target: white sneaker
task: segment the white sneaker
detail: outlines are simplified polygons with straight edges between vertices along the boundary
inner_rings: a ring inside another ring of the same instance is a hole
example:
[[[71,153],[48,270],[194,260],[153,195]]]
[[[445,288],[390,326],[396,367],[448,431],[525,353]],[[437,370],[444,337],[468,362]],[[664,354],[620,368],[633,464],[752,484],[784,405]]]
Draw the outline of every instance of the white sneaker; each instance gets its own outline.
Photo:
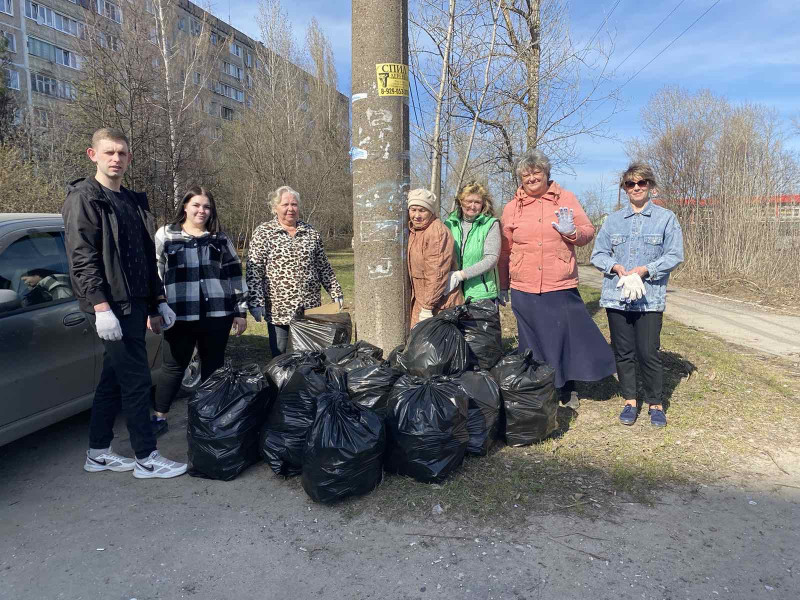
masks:
[[[125,472],[134,470],[135,459],[124,457],[113,452],[110,446],[107,450],[98,456],[93,458],[89,456],[89,452],[87,450],[86,460],[84,466],[84,470],[88,472],[97,472],[107,470],[118,472]]]
[[[187,471],[187,464],[173,461],[162,456],[156,449],[145,459],[135,461],[135,466],[133,474],[135,478],[170,478],[182,475]]]

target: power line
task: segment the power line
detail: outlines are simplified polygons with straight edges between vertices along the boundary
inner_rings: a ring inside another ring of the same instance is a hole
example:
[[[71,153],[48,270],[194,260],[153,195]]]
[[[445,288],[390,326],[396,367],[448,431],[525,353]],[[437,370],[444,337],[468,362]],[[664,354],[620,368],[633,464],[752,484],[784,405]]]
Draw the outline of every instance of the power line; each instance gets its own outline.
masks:
[[[645,43],[660,27],[686,0],[681,0],[664,19],[655,26],[650,32],[628,55],[618,64],[616,68],[618,69]]]
[[[672,40],[657,54],[646,64],[623,84],[616,91],[620,90],[651,64],[675,42],[679,39],[722,0],[715,0],[715,2],[676,37]]]
[[[590,46],[594,39],[599,33],[608,21],[611,16],[619,4],[620,4],[621,0],[617,0],[617,1],[614,5],[611,10],[602,22],[585,46]]]

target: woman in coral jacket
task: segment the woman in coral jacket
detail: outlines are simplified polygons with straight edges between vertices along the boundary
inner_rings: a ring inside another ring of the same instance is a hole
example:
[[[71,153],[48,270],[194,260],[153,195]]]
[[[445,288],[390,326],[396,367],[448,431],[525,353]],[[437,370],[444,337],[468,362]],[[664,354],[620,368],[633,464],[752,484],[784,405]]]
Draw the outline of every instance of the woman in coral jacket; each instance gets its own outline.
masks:
[[[520,185],[514,197],[504,208],[502,216],[502,238],[500,259],[498,263],[502,301],[506,300],[510,289],[512,308],[518,324],[519,351],[532,350],[536,359],[545,362],[555,369],[555,382],[561,401],[576,410],[580,402],[574,388],[574,381],[596,381],[614,373],[616,369],[612,350],[591,318],[578,291],[578,275],[575,247],[590,244],[595,230],[574,195],[549,178],[551,165],[548,157],[538,150],[527,152],[519,161],[516,170]]]
[[[423,189],[410,190],[408,197],[409,227],[408,254],[408,268],[412,287],[411,326],[435,315],[441,310],[462,304],[464,300],[460,286],[447,290],[450,279],[450,273],[458,268],[453,238],[449,230],[436,215],[436,196],[430,191]]]

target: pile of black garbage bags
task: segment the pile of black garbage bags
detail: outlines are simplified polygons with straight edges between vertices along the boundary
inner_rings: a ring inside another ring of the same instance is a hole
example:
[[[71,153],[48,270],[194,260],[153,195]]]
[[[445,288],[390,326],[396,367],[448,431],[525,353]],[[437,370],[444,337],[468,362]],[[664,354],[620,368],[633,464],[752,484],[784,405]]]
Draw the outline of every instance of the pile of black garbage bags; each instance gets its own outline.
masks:
[[[461,465],[466,454],[485,456],[497,438],[516,446],[539,442],[555,430],[557,405],[553,368],[535,361],[531,354],[503,354],[499,312],[493,302],[485,299],[445,310],[413,327],[406,345],[394,349],[385,361],[382,350],[364,341],[350,344],[351,327],[349,315],[316,315],[306,323],[300,318],[290,330],[290,351],[269,362],[263,374],[255,365],[236,370],[227,365],[202,384],[189,405],[189,453],[191,474],[218,479],[231,479],[261,457],[276,474],[286,476],[300,475],[303,487],[312,500],[328,503],[374,490],[381,481],[384,471],[409,476],[423,482],[440,482]]]

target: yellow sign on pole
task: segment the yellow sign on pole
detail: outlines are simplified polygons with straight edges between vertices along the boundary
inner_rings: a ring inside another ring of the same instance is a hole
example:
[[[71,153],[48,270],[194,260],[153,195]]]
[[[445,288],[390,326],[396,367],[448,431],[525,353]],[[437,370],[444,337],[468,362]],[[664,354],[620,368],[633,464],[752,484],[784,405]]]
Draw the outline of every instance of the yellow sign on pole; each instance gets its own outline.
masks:
[[[408,65],[396,63],[380,63],[376,65],[377,80],[379,96],[409,96],[409,82]]]

